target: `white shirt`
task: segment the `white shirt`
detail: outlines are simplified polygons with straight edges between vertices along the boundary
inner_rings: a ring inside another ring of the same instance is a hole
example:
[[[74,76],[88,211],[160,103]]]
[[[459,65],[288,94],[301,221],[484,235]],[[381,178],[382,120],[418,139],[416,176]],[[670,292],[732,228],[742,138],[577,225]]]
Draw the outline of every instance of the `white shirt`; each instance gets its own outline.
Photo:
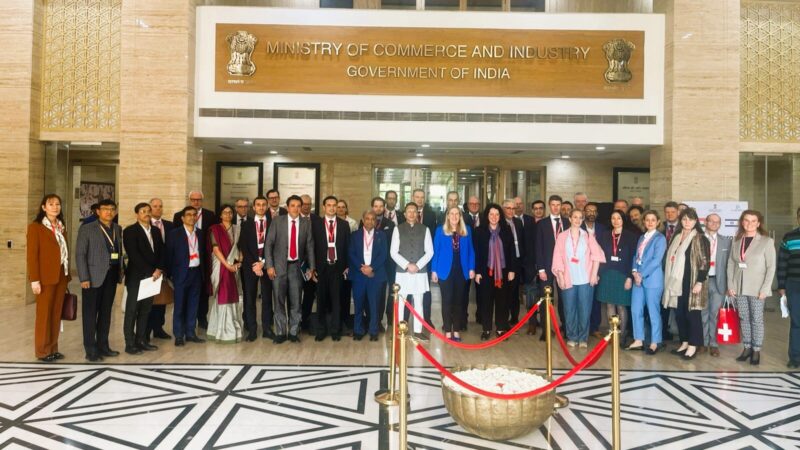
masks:
[[[396,225],[398,224],[398,218],[399,210],[395,209],[396,210],[387,210],[384,215],[384,217],[390,220]]]
[[[554,235],[556,237],[559,233],[558,226],[556,221],[558,220],[560,223],[561,229],[562,231],[567,229],[568,227],[562,222],[564,222],[561,216],[556,215],[552,215],[550,216],[551,222],[551,228],[553,229]]]
[[[154,250],[154,246],[153,239],[151,233],[151,227],[146,227],[140,223],[139,224],[145,232],[147,236],[151,249],[152,250]]]
[[[202,222],[202,208],[201,208],[197,210],[197,217],[195,227],[197,229],[203,229]]]
[[[294,220],[291,216],[287,215],[287,261],[295,261],[299,259],[300,255],[299,241],[300,227],[300,217],[294,218]],[[295,222],[296,232],[295,240],[295,244],[297,251],[297,257],[293,259],[290,257],[291,245],[290,241],[291,237],[292,222]]]
[[[330,217],[326,215],[324,219],[325,238],[327,243],[328,243],[328,247],[333,247],[335,257],[334,261],[338,260],[338,255],[335,244],[337,235],[337,228],[336,216]],[[329,227],[332,220],[333,222],[333,241],[330,241],[329,236]],[[326,262],[327,260],[327,249],[326,251]]]
[[[160,230],[162,237],[162,241],[165,241],[165,231],[162,219],[159,219],[151,218],[151,224]]]
[[[469,213],[472,219],[474,228],[475,227],[478,227],[480,224],[480,214],[478,213],[471,213],[471,212]]]
[[[585,222],[586,231],[590,234],[593,235],[595,234],[596,227],[595,226],[589,227],[588,223]]]
[[[519,242],[517,234],[517,232],[513,218],[509,219],[506,219],[511,228],[514,240],[515,250],[516,257],[519,258],[520,256]]]
[[[716,276],[716,252],[718,239],[718,235],[715,231],[714,233],[706,233],[706,237],[709,239],[710,245],[710,261],[715,264],[710,264],[708,274],[709,277]]]
[[[185,232],[187,237],[187,241],[189,249],[189,267],[191,268],[200,266],[199,251],[199,246],[200,244],[195,231],[190,232],[184,227]],[[193,258],[190,256],[195,255],[196,253],[197,257]]]
[[[364,259],[364,264],[368,266],[371,265],[371,261],[374,244],[374,235],[375,237],[374,229],[370,231],[363,229],[364,251],[363,255]],[[366,244],[370,243],[369,248]]]
[[[238,216],[238,224],[242,224],[243,223],[247,220],[247,216]]]

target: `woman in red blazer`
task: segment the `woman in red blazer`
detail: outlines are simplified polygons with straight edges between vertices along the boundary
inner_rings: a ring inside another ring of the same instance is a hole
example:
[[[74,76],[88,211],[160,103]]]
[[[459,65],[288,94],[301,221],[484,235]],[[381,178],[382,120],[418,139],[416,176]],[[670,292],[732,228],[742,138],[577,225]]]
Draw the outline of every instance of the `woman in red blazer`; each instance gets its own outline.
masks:
[[[36,357],[41,361],[50,362],[64,358],[64,355],[58,352],[58,341],[64,296],[69,282],[69,262],[63,215],[61,209],[61,198],[54,194],[49,194],[42,199],[40,210],[34,220],[27,228],[27,268],[32,290],[36,297],[35,350]]]

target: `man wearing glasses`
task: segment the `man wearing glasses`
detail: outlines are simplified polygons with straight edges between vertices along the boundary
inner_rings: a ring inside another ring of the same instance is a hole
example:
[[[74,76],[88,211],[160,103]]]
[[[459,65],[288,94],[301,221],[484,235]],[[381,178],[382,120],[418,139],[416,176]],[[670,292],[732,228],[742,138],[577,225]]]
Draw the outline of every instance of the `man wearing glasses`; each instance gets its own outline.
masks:
[[[278,215],[287,215],[287,209],[279,206],[280,204],[280,195],[279,191],[275,189],[272,189],[267,192],[267,198],[269,207],[268,211],[272,219],[275,219]]]
[[[218,219],[213,211],[203,208],[204,194],[200,191],[190,191],[188,197],[188,202],[187,206],[192,206],[197,212],[197,219],[195,224],[195,228],[207,231],[211,225],[219,223]],[[183,209],[175,213],[173,217],[173,223],[177,226],[182,224]]]

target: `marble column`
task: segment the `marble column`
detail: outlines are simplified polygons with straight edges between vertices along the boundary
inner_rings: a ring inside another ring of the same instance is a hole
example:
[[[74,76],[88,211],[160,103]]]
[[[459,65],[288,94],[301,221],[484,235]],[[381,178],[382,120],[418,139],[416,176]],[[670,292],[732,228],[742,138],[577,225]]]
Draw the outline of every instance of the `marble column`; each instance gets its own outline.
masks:
[[[739,196],[739,68],[740,0],[655,0],[653,12],[666,14],[665,89],[665,132],[664,145],[651,150],[651,199],[653,205],[659,205],[669,200],[737,200]]]

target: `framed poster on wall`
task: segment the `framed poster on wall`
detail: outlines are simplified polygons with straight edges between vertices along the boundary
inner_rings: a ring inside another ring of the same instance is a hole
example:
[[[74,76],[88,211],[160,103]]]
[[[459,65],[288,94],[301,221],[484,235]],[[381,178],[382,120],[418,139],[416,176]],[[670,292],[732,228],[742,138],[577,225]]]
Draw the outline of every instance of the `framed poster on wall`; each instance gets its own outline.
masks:
[[[236,200],[240,198],[246,198],[251,205],[255,197],[262,194],[263,178],[263,163],[257,162],[217,162],[216,167],[216,212],[222,204],[229,204],[233,206]]]
[[[646,168],[614,168],[613,177],[613,189],[614,197],[612,200],[624,199],[630,202],[633,197],[642,197],[644,205],[649,206],[650,202],[650,170]]]
[[[312,196],[312,203],[313,211],[319,211],[318,205],[320,184],[320,163],[274,163],[274,172],[273,176],[274,184],[274,188],[280,192],[281,198],[284,201],[292,195],[296,195],[300,196],[306,194]]]
[[[98,203],[102,200],[109,199],[114,199],[115,195],[115,186],[113,183],[109,183],[85,181],[81,181],[79,188],[79,198],[80,218],[84,219],[92,214],[91,207],[94,204]]]

